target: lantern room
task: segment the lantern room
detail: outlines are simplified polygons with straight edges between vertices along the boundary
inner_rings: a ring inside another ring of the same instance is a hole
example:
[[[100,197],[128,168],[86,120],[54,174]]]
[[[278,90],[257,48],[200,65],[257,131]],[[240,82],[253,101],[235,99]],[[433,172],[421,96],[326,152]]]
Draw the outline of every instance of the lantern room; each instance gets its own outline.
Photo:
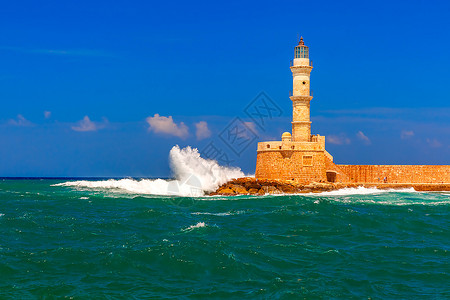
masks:
[[[309,49],[306,45],[305,47],[304,43],[302,36],[299,43],[295,48],[295,58],[309,58]]]

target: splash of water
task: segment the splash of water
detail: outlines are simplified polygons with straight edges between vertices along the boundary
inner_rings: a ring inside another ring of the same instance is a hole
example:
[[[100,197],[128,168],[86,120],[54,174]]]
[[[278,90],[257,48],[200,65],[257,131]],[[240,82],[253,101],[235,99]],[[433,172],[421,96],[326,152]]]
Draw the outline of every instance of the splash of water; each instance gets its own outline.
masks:
[[[182,149],[177,145],[170,150],[169,157],[170,166],[174,179],[172,180],[157,179],[153,180],[147,179],[137,180],[133,179],[129,179],[93,181],[74,181],[57,184],[55,186],[69,186],[82,188],[99,189],[114,189],[139,194],[167,195],[188,196],[203,196],[205,193],[214,191],[222,184],[232,179],[246,176],[238,167],[232,167],[220,166],[217,161],[202,158],[196,148],[186,147]]]
[[[216,190],[221,185],[234,178],[244,177],[246,175],[237,167],[230,167],[220,166],[217,161],[203,158],[200,155],[197,149],[189,147],[181,149],[177,146],[174,146],[170,152],[170,166],[174,176],[180,183],[199,180],[202,189],[208,192]]]
[[[197,224],[193,225],[190,226],[184,229],[181,230],[183,231],[188,231],[199,228],[202,228],[207,226],[207,224],[203,222],[198,222]]]

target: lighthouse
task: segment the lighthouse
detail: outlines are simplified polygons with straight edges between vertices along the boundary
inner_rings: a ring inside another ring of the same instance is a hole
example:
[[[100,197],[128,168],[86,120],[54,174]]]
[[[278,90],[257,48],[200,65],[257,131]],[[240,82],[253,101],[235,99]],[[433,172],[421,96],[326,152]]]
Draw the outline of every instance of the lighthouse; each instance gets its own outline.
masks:
[[[298,44],[294,49],[294,59],[290,67],[293,77],[293,89],[290,98],[293,104],[292,136],[292,141],[297,142],[310,142],[311,140],[310,102],[313,98],[310,92],[310,75],[312,68],[309,58],[309,47],[304,44],[303,38],[302,36]]]
[[[449,182],[450,166],[386,165],[338,165],[334,163],[333,158],[325,149],[325,136],[311,134],[310,103],[313,97],[310,88],[310,74],[313,68],[309,58],[310,52],[302,37],[294,49],[294,58],[290,66],[293,78],[293,88],[289,96],[293,106],[292,117],[292,133],[284,132],[281,136],[281,140],[272,140],[259,142],[257,148],[257,157],[255,175],[255,179],[286,180],[302,184],[332,182],[380,184],[380,178],[389,178],[390,182],[403,183],[440,183]]]
[[[291,180],[302,183],[317,182],[327,181],[328,177],[327,166],[332,166],[333,158],[325,149],[325,137],[318,135],[311,135],[310,104],[312,97],[310,89],[310,74],[313,67],[309,57],[309,47],[305,45],[302,37],[298,44],[294,48],[294,58],[291,62],[290,68],[293,78],[293,88],[289,95],[293,106],[292,115],[292,134],[288,132],[283,133],[281,137],[281,141],[273,141],[259,142],[257,149],[257,161],[255,175],[256,179],[276,179]]]

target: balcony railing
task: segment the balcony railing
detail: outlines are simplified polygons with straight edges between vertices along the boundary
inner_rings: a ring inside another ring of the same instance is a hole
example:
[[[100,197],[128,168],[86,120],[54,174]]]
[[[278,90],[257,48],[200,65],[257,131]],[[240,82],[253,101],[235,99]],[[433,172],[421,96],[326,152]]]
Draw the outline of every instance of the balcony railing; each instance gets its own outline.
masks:
[[[290,60],[290,67],[294,66],[294,61],[292,60]],[[313,67],[313,62],[314,61],[310,60],[310,65],[309,63],[310,67]]]

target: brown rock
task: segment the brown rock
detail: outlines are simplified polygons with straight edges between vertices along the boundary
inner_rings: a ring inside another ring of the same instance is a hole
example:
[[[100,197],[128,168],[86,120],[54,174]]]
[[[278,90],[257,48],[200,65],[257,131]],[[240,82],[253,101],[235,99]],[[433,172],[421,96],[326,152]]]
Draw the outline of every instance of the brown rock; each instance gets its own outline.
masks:
[[[233,185],[232,185],[231,189],[238,194],[248,194],[247,188],[246,190],[243,186],[235,184]]]
[[[272,194],[279,194],[283,193],[274,186],[266,186],[268,187],[264,187],[267,193]]]
[[[246,182],[245,185],[244,185],[247,190],[254,189],[260,189],[261,187],[261,185],[256,182]]]
[[[277,188],[282,191],[284,193],[296,193],[297,191],[297,190],[294,186],[290,185],[283,185]]]
[[[233,190],[228,188],[223,188],[225,189],[221,189],[217,191],[217,194],[226,195],[234,195],[236,194]]]
[[[252,188],[248,190],[249,194],[256,194],[260,191],[258,189]]]

